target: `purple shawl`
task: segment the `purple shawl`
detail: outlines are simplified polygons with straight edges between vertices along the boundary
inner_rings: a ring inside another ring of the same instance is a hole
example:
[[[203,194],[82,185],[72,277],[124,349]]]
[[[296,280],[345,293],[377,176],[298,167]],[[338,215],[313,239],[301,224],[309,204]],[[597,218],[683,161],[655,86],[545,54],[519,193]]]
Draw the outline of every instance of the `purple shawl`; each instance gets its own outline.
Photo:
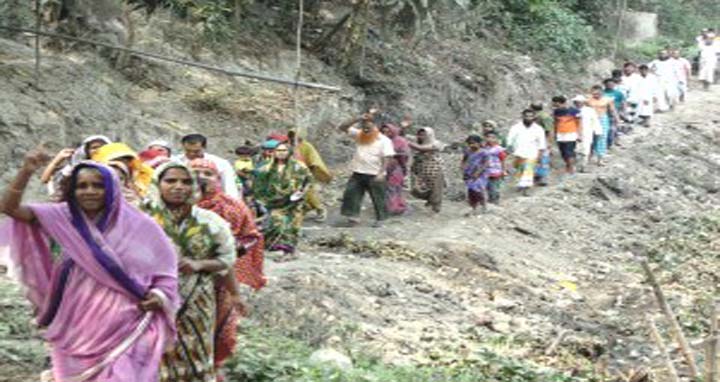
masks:
[[[156,380],[163,349],[174,340],[175,332],[174,314],[179,304],[177,273],[177,256],[171,243],[162,230],[152,219],[129,204],[123,198],[118,178],[109,167],[92,162],[82,162],[72,170],[69,189],[74,190],[79,169],[88,167],[96,169],[103,175],[105,186],[105,211],[97,223],[90,222],[72,196],[68,202],[29,205],[38,220],[32,224],[11,220],[0,229],[0,246],[8,247],[11,260],[36,311],[39,324],[47,327],[46,338],[52,345],[52,360],[55,379],[60,381],[91,373],[91,377],[105,381]],[[164,307],[163,311],[147,314],[139,309],[138,304],[150,291],[162,297]],[[62,256],[54,260],[49,246],[50,238],[62,248]]]
[[[463,170],[464,180],[468,189],[477,192],[481,192],[486,187],[488,179],[487,174],[487,167],[489,158],[488,153],[485,149],[481,149],[476,152],[468,152],[465,166]]]

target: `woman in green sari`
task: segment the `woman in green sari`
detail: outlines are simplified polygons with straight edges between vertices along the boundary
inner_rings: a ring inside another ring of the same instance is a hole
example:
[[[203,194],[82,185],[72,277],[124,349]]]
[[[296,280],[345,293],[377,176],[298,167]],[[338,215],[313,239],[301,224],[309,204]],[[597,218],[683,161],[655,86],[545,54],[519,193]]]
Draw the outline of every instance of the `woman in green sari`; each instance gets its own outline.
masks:
[[[174,347],[163,356],[160,373],[162,382],[216,382],[216,372],[214,365],[214,340],[216,317],[216,296],[214,286],[216,278],[231,269],[236,260],[236,243],[228,223],[215,213],[195,206],[199,196],[198,188],[190,169],[178,162],[169,162],[156,169],[147,202],[142,206],[163,229],[174,244],[179,255],[179,288],[182,304],[176,316],[178,339]]]
[[[274,151],[274,155],[271,161],[259,168],[254,187],[255,197],[266,206],[270,212],[269,227],[264,231],[266,248],[272,251],[280,251],[290,254],[294,253],[297,243],[304,216],[304,197],[311,180],[311,173],[304,164],[292,158],[289,146],[281,143]]]

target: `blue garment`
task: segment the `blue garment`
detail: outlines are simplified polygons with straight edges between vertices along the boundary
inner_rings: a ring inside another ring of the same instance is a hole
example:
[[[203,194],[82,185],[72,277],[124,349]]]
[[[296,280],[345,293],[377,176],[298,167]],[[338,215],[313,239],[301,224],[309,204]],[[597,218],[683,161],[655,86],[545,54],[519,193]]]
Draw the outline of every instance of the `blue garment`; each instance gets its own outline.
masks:
[[[488,180],[486,168],[488,163],[488,153],[485,149],[481,149],[476,152],[469,152],[467,155],[466,164],[464,170],[464,180],[469,191],[480,192],[485,189]]]
[[[608,142],[608,137],[611,132],[611,123],[610,119],[608,115],[604,115],[599,117],[603,133],[597,137],[595,141],[595,145],[594,150],[595,154],[599,157],[603,157],[607,154]]]
[[[624,93],[616,89],[610,90],[605,88],[604,92],[604,96],[613,99],[615,108],[619,113],[619,111],[622,107],[622,106],[626,99]]]

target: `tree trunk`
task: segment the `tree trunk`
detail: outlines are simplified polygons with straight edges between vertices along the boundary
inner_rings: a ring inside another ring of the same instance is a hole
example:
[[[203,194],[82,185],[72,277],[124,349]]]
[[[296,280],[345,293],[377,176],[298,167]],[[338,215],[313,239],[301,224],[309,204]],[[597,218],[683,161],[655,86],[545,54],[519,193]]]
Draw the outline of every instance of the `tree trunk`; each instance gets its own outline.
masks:
[[[362,51],[366,41],[368,25],[368,21],[370,0],[354,0],[353,10],[347,25],[347,30],[345,40],[342,47],[341,62],[342,67],[351,74],[358,74],[359,70],[362,65]]]

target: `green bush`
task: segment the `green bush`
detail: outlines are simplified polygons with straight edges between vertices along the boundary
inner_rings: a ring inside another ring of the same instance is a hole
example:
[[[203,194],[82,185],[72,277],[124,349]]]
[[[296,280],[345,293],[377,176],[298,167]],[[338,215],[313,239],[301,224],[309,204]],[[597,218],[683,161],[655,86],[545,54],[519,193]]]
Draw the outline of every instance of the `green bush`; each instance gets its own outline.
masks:
[[[354,369],[345,372],[331,367],[311,365],[307,360],[314,350],[304,342],[246,323],[242,329],[237,354],[226,364],[229,380],[249,382],[380,382],[388,381],[399,382],[475,382],[479,381],[512,382],[540,381],[547,382],[593,382],[602,380],[589,375],[570,376],[554,371],[541,368],[535,365],[500,356],[488,350],[479,351],[472,359],[458,361],[440,365],[420,365],[396,366],[385,364],[378,358],[361,351],[353,352]]]
[[[593,46],[593,28],[581,17],[568,8],[561,6],[560,2],[548,1],[538,1],[534,3],[532,1],[527,11],[516,15],[513,23],[517,25],[511,29],[511,37],[520,49],[538,53],[552,60],[568,61],[588,59],[595,53]]]
[[[233,33],[232,22],[232,18],[236,13],[236,8],[244,6],[249,0],[238,1],[234,0],[163,0],[161,5],[169,9],[177,16],[199,24],[202,30],[202,34],[208,41],[217,43],[229,40]]]
[[[35,25],[35,20],[34,13],[31,2],[19,0],[0,0],[0,24],[15,27],[22,27],[27,28]],[[11,36],[16,33],[0,30],[0,36]]]

